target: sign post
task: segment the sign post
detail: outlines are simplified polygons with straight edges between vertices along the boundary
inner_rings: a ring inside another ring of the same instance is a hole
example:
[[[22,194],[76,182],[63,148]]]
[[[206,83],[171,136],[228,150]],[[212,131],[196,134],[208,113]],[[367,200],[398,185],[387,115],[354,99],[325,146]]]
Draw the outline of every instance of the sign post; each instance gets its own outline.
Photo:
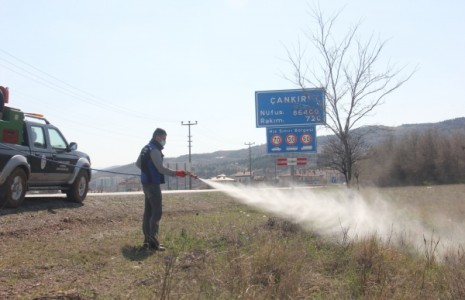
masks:
[[[266,127],[267,137],[267,152],[277,154],[295,152],[317,152],[316,125],[322,125],[326,124],[325,91],[323,88],[305,89],[262,91],[255,91],[256,117],[256,128]],[[277,166],[291,165],[291,176],[294,177],[294,166],[307,164],[306,158],[278,158],[275,167],[275,176],[277,179]]]

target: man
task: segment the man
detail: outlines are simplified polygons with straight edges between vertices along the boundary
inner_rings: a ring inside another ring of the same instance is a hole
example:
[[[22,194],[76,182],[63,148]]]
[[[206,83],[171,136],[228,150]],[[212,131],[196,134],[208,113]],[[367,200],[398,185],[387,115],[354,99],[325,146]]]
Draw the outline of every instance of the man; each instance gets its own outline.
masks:
[[[181,170],[176,171],[165,167],[163,164],[163,155],[162,151],[166,143],[167,132],[163,129],[157,128],[154,132],[151,140],[141,151],[136,163],[137,167],[141,169],[141,182],[143,186],[143,190],[145,195],[145,203],[142,228],[144,236],[144,247],[153,250],[165,251],[165,248],[158,241],[159,222],[162,215],[162,196],[160,184],[165,184],[164,175],[171,176],[185,177],[187,175],[193,175],[188,172]]]

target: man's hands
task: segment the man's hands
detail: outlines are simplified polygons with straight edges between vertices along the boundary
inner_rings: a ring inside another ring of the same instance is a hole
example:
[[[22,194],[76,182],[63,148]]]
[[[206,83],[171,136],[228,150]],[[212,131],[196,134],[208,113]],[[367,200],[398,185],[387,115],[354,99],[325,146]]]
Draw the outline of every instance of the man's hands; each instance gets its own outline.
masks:
[[[175,172],[177,177],[181,177],[190,176],[195,179],[198,179],[198,176],[188,171],[183,170],[179,170]]]
[[[179,177],[185,177],[187,174],[187,172],[183,170],[180,170],[176,171],[176,176]]]

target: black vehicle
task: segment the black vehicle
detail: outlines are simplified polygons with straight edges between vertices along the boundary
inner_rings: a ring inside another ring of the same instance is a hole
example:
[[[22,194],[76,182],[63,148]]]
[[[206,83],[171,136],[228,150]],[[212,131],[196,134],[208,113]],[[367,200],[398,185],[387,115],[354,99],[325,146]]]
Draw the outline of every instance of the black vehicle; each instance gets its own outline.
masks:
[[[73,142],[68,143],[58,128],[52,125],[42,115],[25,113],[13,108],[5,107],[0,122],[0,206],[17,207],[23,202],[27,191],[41,191],[58,190],[67,194],[67,199],[71,201],[81,203],[87,195],[91,173],[90,167],[91,165],[89,156],[83,152],[77,151],[77,144]]]

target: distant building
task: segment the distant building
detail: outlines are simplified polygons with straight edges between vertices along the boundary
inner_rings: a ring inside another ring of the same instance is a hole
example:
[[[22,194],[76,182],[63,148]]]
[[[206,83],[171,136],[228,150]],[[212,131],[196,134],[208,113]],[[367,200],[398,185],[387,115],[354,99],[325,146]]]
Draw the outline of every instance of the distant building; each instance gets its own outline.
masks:
[[[142,187],[141,183],[139,179],[131,178],[129,179],[127,179],[120,182],[117,187],[117,192],[124,192],[137,191],[141,191]]]
[[[253,172],[251,176],[251,173],[247,171],[240,171],[242,172],[238,172],[235,174],[233,176],[237,182],[245,184],[247,184],[251,183],[251,178],[252,176],[253,178]]]
[[[117,177],[112,177],[108,176],[110,177],[103,177],[97,178],[93,180],[90,186],[93,191],[98,192],[110,192],[115,191],[115,188],[118,183],[119,178]]]
[[[290,173],[282,174],[278,176],[280,184],[286,185],[292,183],[299,183],[307,185],[321,185],[336,184],[340,184],[344,182],[344,177],[337,170],[331,169],[318,169],[314,170],[310,169],[297,169],[293,177]]]
[[[224,183],[227,182],[235,182],[236,180],[232,178],[228,177],[224,174],[219,174],[221,175],[218,175],[209,179],[212,181]]]

